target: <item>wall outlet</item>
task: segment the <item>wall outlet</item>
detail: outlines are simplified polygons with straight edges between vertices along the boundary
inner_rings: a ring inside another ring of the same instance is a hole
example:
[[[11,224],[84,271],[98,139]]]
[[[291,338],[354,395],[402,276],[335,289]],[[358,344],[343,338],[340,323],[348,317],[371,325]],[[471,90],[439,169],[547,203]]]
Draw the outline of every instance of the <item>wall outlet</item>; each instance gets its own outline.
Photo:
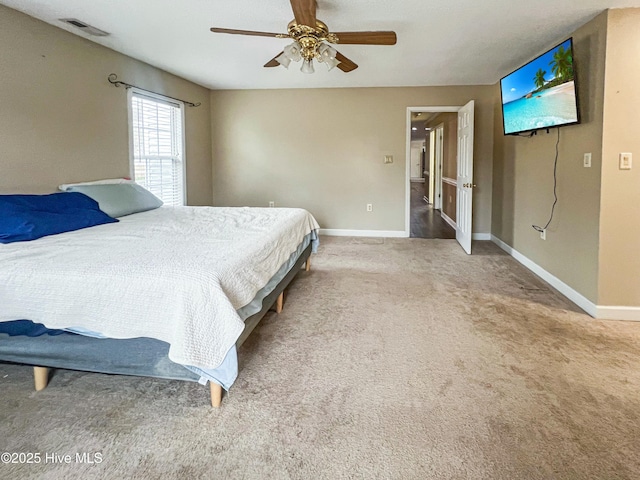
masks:
[[[630,170],[632,167],[632,153],[620,153],[619,156],[619,169],[622,170]]]
[[[543,229],[540,233],[540,237],[542,240],[546,240],[546,229]]]
[[[385,155],[384,158],[384,162],[385,164],[389,164],[393,163],[393,156],[391,155]]]
[[[275,202],[273,201],[269,201],[269,207],[275,207]]]
[[[591,153],[585,153],[584,156],[583,162],[583,166],[586,168],[590,168],[591,166]]]
[[[373,209],[372,204],[367,204],[366,207],[367,212],[372,212]]]

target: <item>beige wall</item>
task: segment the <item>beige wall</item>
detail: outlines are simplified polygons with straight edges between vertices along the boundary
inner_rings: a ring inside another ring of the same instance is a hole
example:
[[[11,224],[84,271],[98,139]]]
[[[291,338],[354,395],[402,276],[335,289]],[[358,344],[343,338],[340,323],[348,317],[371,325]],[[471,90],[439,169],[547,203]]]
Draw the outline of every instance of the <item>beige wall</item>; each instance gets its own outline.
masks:
[[[465,86],[459,87],[372,88],[287,90],[244,90],[211,92],[212,132],[214,168],[214,202],[218,205],[243,205],[266,206],[271,199],[281,206],[297,206],[306,208],[314,214],[323,228],[405,231],[406,114],[408,106],[462,106],[472,99],[476,99],[475,162],[475,179],[478,187],[474,192],[474,232],[489,232],[491,221],[491,183],[492,167],[494,88],[490,86]],[[394,155],[394,163],[384,165],[383,155]],[[373,213],[366,212],[366,203],[373,203]]]
[[[619,10],[610,10],[608,17],[608,32],[604,100],[604,116],[602,178],[602,190],[600,204],[600,225],[599,288],[598,305],[640,306],[640,88],[640,58],[637,53],[640,42],[640,9]],[[633,170],[618,170],[618,157],[620,152],[631,152],[635,156]]]
[[[211,142],[209,90],[0,5],[0,146],[0,193],[42,193],[55,191],[57,184],[129,175],[127,96],[125,89],[112,87],[105,79],[114,71],[124,81],[170,96],[203,103],[201,107],[185,109],[188,203],[193,204],[211,204]]]
[[[531,138],[503,136],[499,86],[494,86],[495,110],[495,143],[494,148],[492,233],[543,268],[595,303],[598,296],[598,250],[600,223],[600,171],[602,159],[602,130],[607,13],[605,12],[573,33],[574,49],[582,124],[553,130],[548,134],[543,131]],[[531,227],[532,223],[543,227],[548,220],[553,199],[553,167],[558,129],[560,133],[558,165],[558,200],[553,221],[548,228],[546,241]],[[592,168],[583,168],[583,154],[592,152]]]

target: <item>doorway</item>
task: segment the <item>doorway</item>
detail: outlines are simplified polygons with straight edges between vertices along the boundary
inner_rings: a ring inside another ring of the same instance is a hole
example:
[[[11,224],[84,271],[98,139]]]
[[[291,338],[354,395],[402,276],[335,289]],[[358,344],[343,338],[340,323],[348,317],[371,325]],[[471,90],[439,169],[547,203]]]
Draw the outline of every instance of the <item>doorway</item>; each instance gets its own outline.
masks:
[[[450,225],[445,219],[443,210],[442,187],[445,131],[444,119],[455,117],[456,113],[426,112],[413,112],[411,116],[411,143],[410,158],[411,162],[410,183],[411,188],[410,197],[410,238],[439,239],[455,239],[455,227]],[[455,127],[452,132],[447,131],[448,135],[455,134]],[[446,126],[451,130],[453,126],[449,122]],[[421,178],[417,178],[419,165]]]
[[[410,237],[429,238],[456,238],[466,252],[471,253],[472,187],[473,163],[473,125],[474,101],[464,106],[434,107],[407,107],[407,144],[405,216],[405,234]],[[416,179],[415,157],[412,153],[416,146],[416,141],[424,141],[424,159],[422,163],[424,183],[422,191]]]

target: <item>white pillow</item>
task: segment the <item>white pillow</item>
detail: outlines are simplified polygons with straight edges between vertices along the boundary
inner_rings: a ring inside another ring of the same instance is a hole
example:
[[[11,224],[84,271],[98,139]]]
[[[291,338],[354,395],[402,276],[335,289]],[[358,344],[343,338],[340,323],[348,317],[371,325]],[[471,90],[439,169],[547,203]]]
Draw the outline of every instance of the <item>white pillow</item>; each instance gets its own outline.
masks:
[[[90,185],[111,184],[116,184],[135,183],[134,181],[129,179],[123,178],[117,178],[113,179],[107,179],[88,182],[75,183],[69,184],[63,184],[58,186],[59,190],[66,191],[73,187],[78,186]]]

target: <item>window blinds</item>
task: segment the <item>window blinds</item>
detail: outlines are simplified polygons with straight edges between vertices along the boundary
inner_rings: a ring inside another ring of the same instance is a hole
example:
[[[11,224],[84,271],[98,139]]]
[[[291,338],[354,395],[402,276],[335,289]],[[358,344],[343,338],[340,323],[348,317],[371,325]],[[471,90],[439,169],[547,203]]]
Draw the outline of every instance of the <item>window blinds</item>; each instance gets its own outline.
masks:
[[[180,105],[145,96],[134,92],[131,97],[133,145],[133,170],[134,180],[159,198],[167,205],[184,205],[184,174],[182,112]]]

